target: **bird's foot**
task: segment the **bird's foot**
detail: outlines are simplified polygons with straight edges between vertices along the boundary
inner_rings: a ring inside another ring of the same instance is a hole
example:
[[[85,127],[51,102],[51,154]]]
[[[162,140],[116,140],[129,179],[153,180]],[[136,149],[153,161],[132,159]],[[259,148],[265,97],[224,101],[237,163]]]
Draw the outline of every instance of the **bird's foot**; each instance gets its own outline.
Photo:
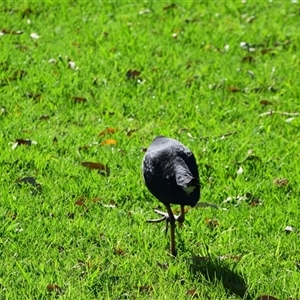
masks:
[[[174,219],[175,220],[172,220],[167,212],[165,212],[155,209],[154,211],[159,215],[163,216],[162,217],[158,219],[155,219],[147,220],[147,222],[152,223],[157,223],[161,222],[166,221],[166,226],[165,233],[167,233],[168,229],[168,224],[173,221],[175,224],[176,220],[179,224],[179,226],[182,226],[184,219],[185,218],[181,215],[177,216],[178,215],[173,215]]]
[[[154,210],[157,214],[162,216],[162,218],[151,220],[147,220],[147,222],[152,223],[157,223],[167,220],[165,221],[170,222],[172,221],[168,213],[166,212],[164,212],[156,209]],[[178,215],[174,215],[175,223],[176,221],[181,222],[181,218],[182,219],[181,215],[177,216]]]

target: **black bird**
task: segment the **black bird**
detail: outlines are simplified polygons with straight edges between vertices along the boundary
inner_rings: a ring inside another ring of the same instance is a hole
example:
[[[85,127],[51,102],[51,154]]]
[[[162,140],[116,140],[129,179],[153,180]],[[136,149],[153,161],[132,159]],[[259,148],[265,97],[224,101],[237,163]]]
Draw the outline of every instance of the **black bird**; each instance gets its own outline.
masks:
[[[153,195],[166,206],[167,213],[156,210],[154,211],[163,217],[157,220],[148,220],[148,222],[160,222],[166,220],[166,232],[168,227],[168,222],[170,223],[171,231],[171,254],[176,257],[175,234],[175,222],[183,223],[185,218],[184,206],[187,205],[194,207],[199,200],[200,196],[200,186],[198,169],[196,161],[192,152],[180,142],[174,139],[161,136],[157,136],[152,142],[144,156],[142,167],[143,174],[146,186]],[[181,212],[179,216],[174,215],[169,204],[176,204],[181,205]]]

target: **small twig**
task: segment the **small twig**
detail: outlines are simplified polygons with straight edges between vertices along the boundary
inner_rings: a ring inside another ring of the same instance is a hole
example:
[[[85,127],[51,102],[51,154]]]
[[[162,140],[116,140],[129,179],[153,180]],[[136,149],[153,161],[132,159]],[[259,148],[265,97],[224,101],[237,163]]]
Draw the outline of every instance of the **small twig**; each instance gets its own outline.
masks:
[[[300,116],[300,113],[296,112],[294,113],[279,111],[274,111],[270,110],[270,111],[262,113],[258,116],[262,117],[267,116],[275,114],[278,114],[286,116],[292,116],[297,117],[295,116]]]
[[[200,137],[199,140],[205,140],[211,138],[222,138],[233,135],[237,133],[237,131],[232,131],[234,132],[230,132],[223,134],[213,137],[209,136],[204,137]]]

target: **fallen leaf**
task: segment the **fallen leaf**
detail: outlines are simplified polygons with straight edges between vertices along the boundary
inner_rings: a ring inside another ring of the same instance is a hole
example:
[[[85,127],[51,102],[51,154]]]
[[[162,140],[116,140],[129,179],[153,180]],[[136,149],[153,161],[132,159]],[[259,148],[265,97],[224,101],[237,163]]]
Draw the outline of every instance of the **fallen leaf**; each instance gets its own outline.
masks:
[[[255,18],[255,16],[251,16],[247,18],[246,21],[248,23],[252,23]]]
[[[261,50],[261,54],[265,55],[266,54],[270,53],[271,54],[275,54],[274,49],[268,48],[263,49]]]
[[[22,18],[27,17],[31,14],[34,14],[34,11],[30,8],[26,8],[22,13]]]
[[[65,248],[62,246],[58,246],[58,251],[61,253],[65,251]]]
[[[72,61],[68,61],[68,65],[70,69],[76,70],[80,69],[76,66],[76,63]]]
[[[194,298],[199,298],[199,294],[197,293],[197,289],[191,289],[186,291],[186,295],[191,296]]]
[[[23,31],[19,30],[15,31],[16,30],[11,30],[4,28],[3,27],[0,31],[0,36],[6,34],[18,35],[23,34]]]
[[[253,199],[249,204],[249,205],[254,207],[255,206],[261,205],[262,203],[261,204],[260,199],[256,198],[257,199]]]
[[[142,292],[145,293],[149,293],[154,289],[150,286],[140,286],[139,285],[138,290],[140,293]]]
[[[116,205],[112,204],[103,204],[103,207],[108,208],[116,208]]]
[[[277,186],[282,187],[286,187],[288,184],[288,179],[284,178],[277,178],[273,180],[273,183]]]
[[[97,203],[102,202],[103,199],[99,197],[96,197],[91,199],[93,201],[91,202]]]
[[[107,128],[102,131],[97,135],[99,136],[103,136],[108,134],[112,134],[117,132],[117,129],[110,127],[108,128]]]
[[[126,255],[126,252],[122,249],[119,247],[114,247],[114,254],[117,255],[122,255],[122,256]]]
[[[214,219],[206,218],[205,219],[205,223],[210,229],[214,229],[218,227],[219,225],[218,221]]]
[[[240,166],[238,170],[237,171],[238,176],[239,175],[243,174],[243,172],[244,172],[242,167]]]
[[[76,96],[74,98],[73,96],[73,101],[76,103],[85,103],[87,100],[88,99],[84,97],[80,97]]]
[[[84,205],[84,199],[80,200],[77,200],[75,203],[75,205],[82,206]]]
[[[230,259],[236,261],[238,261],[243,257],[238,255],[232,255],[228,254],[226,255],[217,257],[221,260]]]
[[[25,145],[30,146],[32,145],[32,141],[28,139],[16,139],[17,146],[21,145]]]
[[[255,206],[262,205],[262,204],[261,200],[257,197],[256,197],[252,194],[253,193],[247,192],[245,196],[245,197],[244,201],[245,199],[249,204],[251,206]]]
[[[108,139],[102,142],[101,143],[102,146],[109,145],[117,145],[117,141],[114,139]]]
[[[140,11],[139,10],[139,15],[147,14],[153,12],[149,9],[148,8],[144,9]]]
[[[136,70],[131,70],[131,69],[127,71],[126,74],[127,79],[134,79],[138,77],[141,73],[140,71]]]
[[[42,190],[42,185],[36,182],[35,178],[33,177],[29,176],[17,180],[18,185],[21,186],[23,184],[28,184],[32,186],[31,194],[32,193],[34,195],[41,192]]]
[[[260,104],[264,106],[270,105],[274,104],[270,101],[268,100],[262,100],[261,99]]]
[[[51,57],[48,61],[49,64],[56,64],[57,63],[56,59],[52,58]]]
[[[2,115],[6,115],[7,113],[7,111],[5,107],[1,107],[0,114]]]
[[[242,62],[245,63],[251,63],[255,62],[255,58],[251,56],[246,56],[242,58]]]
[[[38,39],[41,37],[36,33],[31,33],[30,36],[32,39]]]
[[[5,216],[11,219],[11,220],[15,220],[17,217],[17,213],[12,212],[8,212],[4,215],[7,215]]]
[[[296,228],[291,226],[286,226],[284,230],[287,234],[289,234],[296,231]]]
[[[39,119],[42,120],[48,120],[50,117],[47,115],[42,115],[42,117],[41,115]]]
[[[132,134],[133,133],[137,131],[139,130],[137,129],[130,129],[128,130],[127,130],[126,134],[129,138]]]
[[[50,292],[55,292],[57,294],[61,294],[63,293],[63,289],[59,286],[56,284],[49,284],[47,287],[47,291]]]
[[[100,163],[90,162],[82,162],[81,165],[92,170],[98,170],[98,171],[100,174],[105,176],[109,176],[110,172],[110,170],[108,166]]]
[[[240,89],[234,86],[231,86],[227,87],[227,89],[229,92],[233,92],[233,93],[241,91],[240,90]]]
[[[278,298],[271,296],[267,295],[263,295],[259,297],[255,300],[280,300]]]

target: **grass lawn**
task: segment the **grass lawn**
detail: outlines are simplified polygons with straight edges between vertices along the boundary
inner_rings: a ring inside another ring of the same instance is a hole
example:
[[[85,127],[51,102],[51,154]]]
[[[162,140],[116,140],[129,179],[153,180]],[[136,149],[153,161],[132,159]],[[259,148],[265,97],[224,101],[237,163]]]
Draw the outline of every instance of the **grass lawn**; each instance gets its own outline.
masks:
[[[95,1],[51,2],[3,1],[0,5],[0,148],[0,200],[1,233],[0,238],[0,299],[223,299],[270,299],[300,299],[299,199],[300,160],[300,55],[299,22],[300,4],[295,1],[239,1],[167,2],[157,1],[131,2]],[[144,221],[156,217],[153,208],[165,209],[149,192],[143,183],[141,165],[145,149],[158,134],[178,139],[193,151],[198,162],[201,181],[201,201],[215,205],[189,209],[184,226],[176,231],[178,256],[175,260],[169,253],[169,235],[164,235],[164,224],[149,224]]]

